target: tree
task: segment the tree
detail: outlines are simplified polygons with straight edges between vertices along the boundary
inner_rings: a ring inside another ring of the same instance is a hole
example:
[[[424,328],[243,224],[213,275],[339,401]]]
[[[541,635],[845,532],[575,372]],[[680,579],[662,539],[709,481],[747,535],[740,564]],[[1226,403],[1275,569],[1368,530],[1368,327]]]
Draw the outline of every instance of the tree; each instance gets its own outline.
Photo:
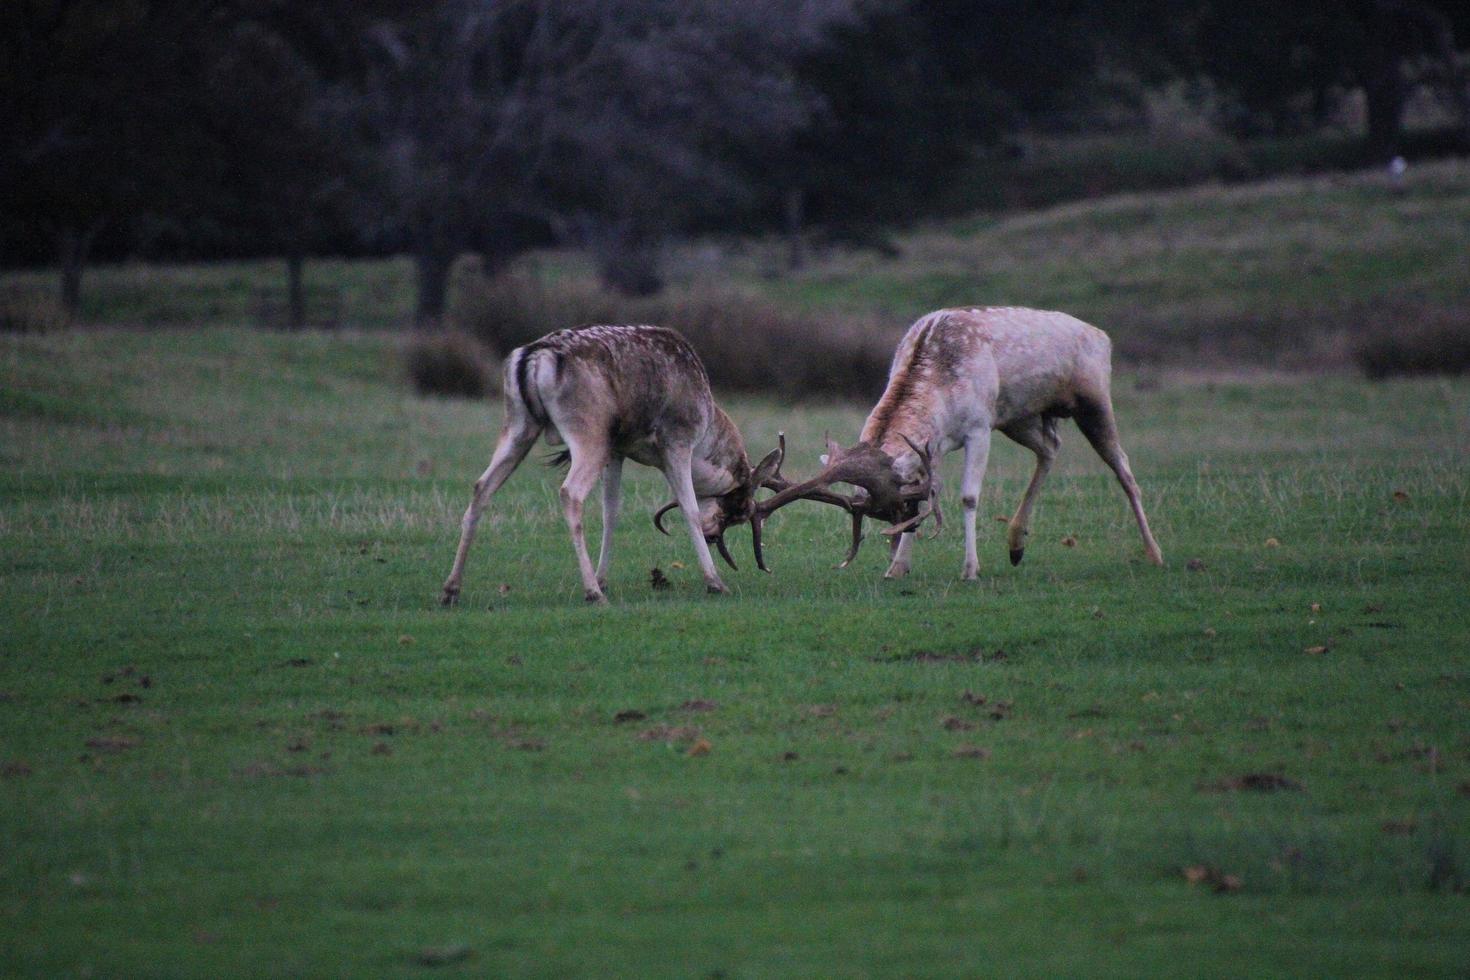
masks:
[[[1198,71],[1212,79],[1239,106],[1234,126],[1244,132],[1300,130],[1316,123],[1335,92],[1358,87],[1364,92],[1367,121],[1366,150],[1371,159],[1385,160],[1399,152],[1405,104],[1414,84],[1428,81],[1449,94],[1461,117],[1462,140],[1470,147],[1470,93],[1455,39],[1470,29],[1470,16],[1464,5],[1426,0],[1314,0],[1284,5],[1265,0],[1215,0],[1201,4],[1165,4],[1202,9],[1193,45]]]
[[[824,225],[837,238],[873,243],[878,228],[913,218],[924,211],[981,145],[994,144],[1022,127],[1046,121],[1088,102],[1100,58],[1089,5],[1068,0],[988,0],[960,5],[933,0],[888,0],[863,6],[862,16],[837,25],[834,43],[810,49],[801,62],[800,77],[820,98],[822,108],[772,157],[753,162],[774,177],[762,204],[767,214],[777,214],[791,238],[791,263],[800,263],[803,226],[809,221]]]
[[[173,207],[206,197],[199,188],[212,179],[215,159],[202,107],[208,41],[220,28],[224,4],[178,0],[18,0],[0,6],[0,86],[6,102],[0,109],[6,120],[0,136],[0,192],[12,222],[46,232],[56,242],[62,274],[61,299],[67,311],[75,313],[80,299],[83,272],[93,240],[106,222],[120,220],[143,209]]]
[[[802,121],[811,106],[789,75],[790,56],[848,8],[848,0],[808,0],[794,5],[767,0],[731,5],[718,0],[441,0],[433,6],[376,24],[368,33],[364,72],[335,94],[339,125],[363,135],[379,179],[382,210],[405,229],[418,269],[417,320],[429,324],[443,315],[450,264],[463,249],[476,248],[489,272],[555,231],[594,250],[609,285],[637,293],[655,287],[656,244],[663,234],[739,193],[738,173],[723,163],[732,146],[765,139]]]

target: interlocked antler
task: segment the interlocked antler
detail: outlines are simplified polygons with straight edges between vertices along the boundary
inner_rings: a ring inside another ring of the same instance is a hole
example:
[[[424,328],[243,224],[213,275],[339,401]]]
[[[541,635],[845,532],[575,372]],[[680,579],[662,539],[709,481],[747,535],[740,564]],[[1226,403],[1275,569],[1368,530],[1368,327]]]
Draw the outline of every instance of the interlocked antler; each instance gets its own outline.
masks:
[[[779,472],[784,461],[786,447],[784,431],[778,434],[778,448],[757,469],[753,479],[758,482],[758,487],[753,487],[751,495],[752,505],[750,519],[752,526],[752,541],[757,565],[761,570],[769,572],[763,558],[762,535],[764,520],[781,507],[797,499],[808,499],[840,507],[855,515],[855,521],[861,521],[853,498],[832,491],[826,488],[820,477],[800,484],[794,484]],[[754,492],[759,487],[776,491],[775,495],[765,501],[755,501]]]

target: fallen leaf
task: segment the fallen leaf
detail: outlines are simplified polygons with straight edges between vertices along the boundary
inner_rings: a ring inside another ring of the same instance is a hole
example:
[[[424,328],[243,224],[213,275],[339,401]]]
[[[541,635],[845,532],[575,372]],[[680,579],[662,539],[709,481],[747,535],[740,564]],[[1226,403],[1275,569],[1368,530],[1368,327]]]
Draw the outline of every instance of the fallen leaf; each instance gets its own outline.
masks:
[[[1202,635],[1206,638],[1213,638],[1217,636],[1217,631],[1212,627],[1208,627],[1203,630]]]
[[[977,707],[985,705],[989,699],[985,696],[966,690],[960,695],[961,702]]]
[[[676,570],[682,570],[687,567],[683,562],[679,561],[672,561],[670,564],[671,569]]]
[[[415,958],[415,962],[420,965],[430,967],[444,966],[464,962],[472,958],[474,954],[472,947],[467,944],[452,944],[443,946],[427,947],[419,951]]]
[[[391,755],[393,751],[390,745],[385,742],[377,742],[372,746],[371,755],[384,756]]]
[[[1239,776],[1225,778],[1211,783],[1201,784],[1198,789],[1205,792],[1229,792],[1233,791],[1274,792],[1283,790],[1300,791],[1304,788],[1299,782],[1279,774],[1269,773],[1250,773]]]
[[[659,725],[639,733],[637,737],[639,741],[658,741],[667,743],[693,741],[700,737],[700,730],[690,727],[677,727],[666,725]]]
[[[1392,499],[1399,503],[1407,502],[1410,498],[1408,493],[1400,489],[1395,489],[1392,493]]]
[[[685,702],[680,706],[681,710],[688,712],[702,712],[715,710],[718,706],[716,702],[710,700],[700,699],[694,699]]]
[[[808,716],[815,718],[820,718],[829,717],[835,714],[838,707],[834,704],[819,704],[806,707],[805,712]]]
[[[1010,520],[1009,516],[1003,515],[997,515],[993,518],[995,522],[1000,523],[1009,524]]]
[[[689,757],[697,757],[706,755],[710,753],[712,749],[712,745],[707,739],[701,738],[692,743],[685,754]]]
[[[1267,548],[1278,548],[1281,546],[1281,542],[1275,537],[1268,537],[1263,544]]]
[[[1315,645],[1304,648],[1303,653],[1310,655],[1321,655],[1326,653],[1330,648],[1326,645]]]
[[[1319,602],[1311,602],[1309,609],[1312,614],[1316,615],[1321,613],[1323,608]]]
[[[1209,865],[1198,864],[1183,867],[1180,872],[1191,886],[1202,884],[1211,886],[1216,893],[1232,893],[1240,891],[1244,885],[1242,879],[1236,875],[1223,873],[1218,869]]]
[[[969,722],[954,716],[948,716],[942,720],[941,725],[945,730],[954,731],[968,731],[973,730],[977,727],[973,722]]]
[[[134,748],[138,745],[137,740],[132,738],[118,736],[120,737],[102,737],[86,740],[85,747],[104,752],[119,752]]]
[[[0,778],[10,779],[23,777],[31,775],[33,771],[30,765],[22,761],[15,760],[7,762],[0,766]]]
[[[1065,547],[1070,548],[1075,548],[1078,542],[1076,536],[1068,535],[1062,538],[1060,543]]]
[[[983,760],[990,758],[991,754],[991,750],[981,746],[970,744],[956,746],[952,751],[952,755],[957,758],[963,758]]]
[[[408,634],[404,634],[399,636],[397,641],[400,646],[409,646],[413,645],[417,642],[414,637]]]
[[[636,709],[626,709],[617,712],[613,717],[614,723],[621,723],[642,720],[647,717],[643,711]]]
[[[788,750],[782,754],[781,759],[786,762],[795,761],[800,757],[797,752]],[[1465,784],[1469,787],[1470,787],[1470,784]]]
[[[1203,571],[1207,567],[1203,559],[1196,558],[1191,558],[1186,563],[1186,569],[1193,572]]]
[[[510,594],[512,587],[509,583],[500,583],[497,588],[498,593],[503,596]]]

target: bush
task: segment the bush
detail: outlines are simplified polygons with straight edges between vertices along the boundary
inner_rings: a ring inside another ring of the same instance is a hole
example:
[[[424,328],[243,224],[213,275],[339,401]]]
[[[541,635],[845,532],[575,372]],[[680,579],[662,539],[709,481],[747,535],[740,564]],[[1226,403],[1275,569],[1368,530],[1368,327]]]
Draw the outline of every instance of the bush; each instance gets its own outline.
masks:
[[[1470,310],[1446,310],[1414,325],[1379,328],[1360,344],[1355,353],[1356,363],[1368,378],[1376,380],[1398,375],[1459,374],[1470,372]]]
[[[51,296],[33,291],[0,291],[0,333],[43,333],[64,329],[69,325],[70,319],[63,307]]]
[[[582,279],[551,284],[520,273],[462,284],[452,319],[458,328],[483,340],[502,355],[553,330],[596,323],[652,324],[675,329],[688,339],[705,364],[713,386],[720,389],[772,393],[792,399],[818,396],[873,399],[883,390],[896,334],[860,318],[837,318],[789,312],[766,299],[731,290],[673,289],[654,297],[628,298],[611,294]]]
[[[476,338],[461,331],[450,330],[413,335],[406,344],[404,354],[407,373],[419,394],[451,397],[480,398],[494,390],[491,380],[494,376],[490,357],[485,348]]]

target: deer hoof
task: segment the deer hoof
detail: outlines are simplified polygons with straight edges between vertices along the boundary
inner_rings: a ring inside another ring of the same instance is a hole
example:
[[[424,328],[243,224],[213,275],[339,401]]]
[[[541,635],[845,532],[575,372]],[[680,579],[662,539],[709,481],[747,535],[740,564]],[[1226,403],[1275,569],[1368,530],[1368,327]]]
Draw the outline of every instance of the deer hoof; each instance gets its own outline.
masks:
[[[884,579],[898,579],[907,575],[910,569],[908,564],[893,563],[884,574]]]
[[[721,594],[729,594],[729,590],[722,582],[717,581],[713,582],[707,582],[707,593],[716,595]]]
[[[440,605],[444,607],[451,607],[456,606],[459,598],[459,587],[455,587],[445,586],[441,594],[440,601]]]
[[[588,589],[585,593],[585,600],[587,603],[602,606],[608,605],[608,601],[606,597],[600,590]]]
[[[1025,548],[1011,548],[1009,552],[1010,561],[1013,566],[1019,565],[1022,560]]]

